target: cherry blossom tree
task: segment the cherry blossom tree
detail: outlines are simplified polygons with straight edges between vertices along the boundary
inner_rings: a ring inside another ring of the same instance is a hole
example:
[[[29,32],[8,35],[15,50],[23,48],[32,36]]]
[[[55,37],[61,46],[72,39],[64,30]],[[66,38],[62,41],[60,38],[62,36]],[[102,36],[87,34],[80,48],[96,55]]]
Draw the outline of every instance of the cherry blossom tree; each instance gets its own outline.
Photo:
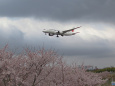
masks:
[[[25,53],[17,55],[7,50],[8,45],[7,45],[2,49],[0,51],[0,86],[101,86],[104,82],[105,84],[106,80],[103,80],[102,77],[95,73],[89,72],[87,72],[83,65],[79,68],[78,66],[74,65],[68,65],[65,61],[64,63],[63,58],[58,55],[57,54],[55,51],[51,50],[46,50],[43,48],[39,50],[37,50],[33,52],[27,48],[25,49]]]

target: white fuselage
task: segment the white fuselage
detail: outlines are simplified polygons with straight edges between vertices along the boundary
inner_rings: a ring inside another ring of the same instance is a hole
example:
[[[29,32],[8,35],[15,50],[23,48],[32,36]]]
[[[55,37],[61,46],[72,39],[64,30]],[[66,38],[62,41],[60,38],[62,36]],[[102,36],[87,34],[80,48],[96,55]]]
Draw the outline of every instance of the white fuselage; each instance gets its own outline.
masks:
[[[62,32],[56,31],[58,30],[51,29],[49,30],[45,30],[42,32],[47,33],[48,33],[50,37],[51,36],[55,35],[68,36],[75,35],[77,33],[72,32],[72,31],[64,33]]]
[[[46,33],[50,33],[55,34],[58,32],[55,30],[51,29],[49,30],[45,30],[42,32]]]

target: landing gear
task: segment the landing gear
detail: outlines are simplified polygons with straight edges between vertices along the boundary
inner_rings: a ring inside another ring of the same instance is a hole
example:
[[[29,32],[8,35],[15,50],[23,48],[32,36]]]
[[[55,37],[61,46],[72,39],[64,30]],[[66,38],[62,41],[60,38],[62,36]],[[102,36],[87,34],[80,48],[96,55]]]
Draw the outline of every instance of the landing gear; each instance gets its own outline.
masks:
[[[62,35],[61,35],[62,37],[64,36]]]
[[[59,30],[57,33],[57,37],[60,37],[58,35],[60,34]]]

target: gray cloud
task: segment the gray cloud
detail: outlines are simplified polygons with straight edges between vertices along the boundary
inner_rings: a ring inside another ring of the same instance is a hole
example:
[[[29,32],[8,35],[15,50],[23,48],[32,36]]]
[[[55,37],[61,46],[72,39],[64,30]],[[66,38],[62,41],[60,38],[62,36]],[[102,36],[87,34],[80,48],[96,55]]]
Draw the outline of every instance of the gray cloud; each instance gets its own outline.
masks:
[[[19,47],[23,47],[23,46],[25,43],[24,37],[24,33],[19,30],[15,27],[14,26],[10,26],[10,29],[3,30],[6,28],[2,28],[2,30],[0,27],[0,48],[1,48],[7,44],[8,44],[10,49],[13,50],[17,48],[18,48],[22,49]]]
[[[35,37],[33,37],[29,39],[26,38],[24,33],[20,31],[20,30],[13,26],[10,26],[11,29],[7,32],[4,32],[4,28],[0,29],[0,40],[1,42],[0,47],[3,47],[7,42],[9,46],[13,51],[17,48],[19,49],[15,51],[17,52],[15,53],[20,53],[20,51],[24,48],[29,47],[31,49],[35,49],[33,48],[39,49],[41,47],[42,49],[42,46],[46,48],[44,49],[55,49],[59,55],[63,55],[65,58],[66,60],[66,56],[71,60],[76,58],[79,57],[82,63],[84,58],[90,61],[88,62],[87,60],[85,63],[87,62],[87,64],[91,63],[90,65],[94,65],[98,65],[98,62],[95,62],[96,58],[97,59],[109,58],[112,62],[112,60],[115,55],[114,50],[115,52],[115,48],[111,46],[114,45],[115,42],[113,42],[106,40],[102,39],[98,37],[97,38],[96,40],[88,41],[84,40],[78,36],[71,36],[71,38],[69,37],[61,37],[57,38],[54,36],[55,37],[50,37],[46,35],[39,35]],[[99,66],[103,66],[104,64],[100,62],[101,65]],[[111,62],[107,65],[111,64]],[[92,59],[95,59],[94,61]],[[93,63],[93,62],[96,63],[94,64]],[[79,59],[78,60],[79,62]]]
[[[68,38],[68,40],[66,37],[62,37],[58,38],[52,37],[51,38],[47,36],[42,36],[38,38],[36,39],[38,40],[34,39],[29,41],[29,44],[33,46],[34,48],[36,45],[36,48],[40,46],[44,46],[47,49],[55,49],[59,55],[62,55],[67,56],[71,58],[74,57],[78,57],[76,56],[80,57],[84,56],[90,58],[110,58],[115,56],[115,52],[114,54],[115,48],[111,46],[114,45],[114,42],[110,42],[110,41],[99,38],[98,38],[94,41],[88,41],[84,40],[78,36],[78,37],[71,36],[71,39]]]
[[[72,20],[85,21],[98,21],[113,22],[115,19],[115,10],[114,12],[115,5],[115,1],[113,0],[54,0],[33,0],[35,1],[29,0],[8,0],[10,1],[5,0],[1,0],[0,3],[0,16],[15,17],[36,17],[42,19],[42,18],[59,20],[60,21],[68,21]]]
[[[83,39],[78,36],[74,36],[68,37],[68,40],[67,37],[61,37],[57,38],[54,36],[55,37],[50,37],[46,35],[42,34],[44,35],[39,35],[35,37],[35,36],[29,38],[29,39],[25,37],[25,34],[15,27],[14,26],[10,26],[8,32],[5,32],[3,28],[1,29],[0,30],[0,35],[1,47],[6,46],[4,45],[8,43],[9,47],[14,50],[17,48],[18,48],[17,52],[21,52],[19,51],[22,50],[22,49],[27,47],[39,49],[39,47],[45,46],[44,47],[47,49],[54,49],[56,50],[58,54],[71,57],[74,56],[86,56],[90,58],[90,57],[93,58],[99,58],[114,57],[115,55],[114,53],[115,49],[115,48],[111,46],[114,45],[115,42],[111,42],[107,40],[103,39],[102,39],[98,37],[95,39],[95,35],[94,37],[92,36],[95,40],[90,41],[83,40]]]
[[[114,57],[115,55],[114,50],[115,52],[115,48],[111,46],[109,41],[102,39],[100,39],[100,38],[93,42],[94,41],[87,42],[89,41],[83,40],[81,38],[77,38],[77,39],[76,41],[72,39],[68,41],[72,41],[74,42],[67,45],[63,40],[63,43],[59,43],[59,41],[56,45],[55,43],[54,46],[59,52],[59,53],[64,55],[65,56],[70,56],[68,57],[77,56],[75,57],[80,56],[85,56],[89,58],[103,58]]]

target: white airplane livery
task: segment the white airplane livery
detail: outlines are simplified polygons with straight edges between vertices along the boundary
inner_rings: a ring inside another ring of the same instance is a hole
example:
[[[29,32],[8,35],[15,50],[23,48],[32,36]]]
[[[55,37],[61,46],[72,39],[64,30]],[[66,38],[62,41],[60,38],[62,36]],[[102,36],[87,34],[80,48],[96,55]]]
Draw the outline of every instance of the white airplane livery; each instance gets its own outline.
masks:
[[[61,31],[53,29],[45,30],[44,28],[43,32],[46,34],[50,34],[48,35],[51,36],[57,35],[58,38],[60,36],[58,35],[65,36],[69,36],[77,34],[75,33],[80,33],[78,32],[74,32],[74,30],[81,27],[82,26],[74,28],[67,30]]]

